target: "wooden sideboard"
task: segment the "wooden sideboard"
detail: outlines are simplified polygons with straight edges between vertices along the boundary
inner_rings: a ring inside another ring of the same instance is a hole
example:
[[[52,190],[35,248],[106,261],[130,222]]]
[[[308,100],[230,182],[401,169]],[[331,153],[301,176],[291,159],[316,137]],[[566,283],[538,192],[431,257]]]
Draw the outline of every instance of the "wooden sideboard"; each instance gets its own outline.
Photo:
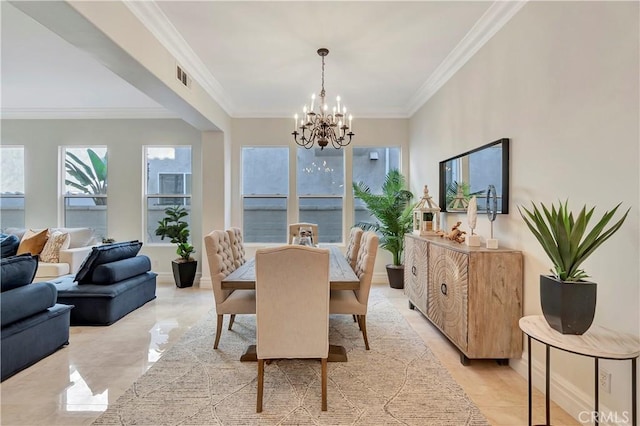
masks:
[[[405,237],[405,293],[408,297],[410,309],[418,308],[461,352],[461,362],[466,365],[470,359],[495,359],[502,364],[506,364],[509,358],[521,358],[523,337],[518,324],[523,312],[523,259],[522,252],[508,249],[487,249],[483,247],[470,247],[438,237],[426,238],[408,234]]]

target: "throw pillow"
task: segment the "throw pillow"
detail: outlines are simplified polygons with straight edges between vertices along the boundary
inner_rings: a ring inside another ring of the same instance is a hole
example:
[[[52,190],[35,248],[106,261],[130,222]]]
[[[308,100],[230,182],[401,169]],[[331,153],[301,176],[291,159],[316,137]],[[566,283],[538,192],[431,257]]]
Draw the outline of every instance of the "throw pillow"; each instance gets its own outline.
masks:
[[[91,279],[93,271],[99,265],[116,261],[133,257],[137,255],[143,245],[140,241],[132,241],[109,244],[93,247],[91,252],[84,261],[76,274],[75,280],[80,284],[84,284],[91,283]]]
[[[4,258],[7,257],[16,255],[20,240],[16,235],[10,234],[0,234],[0,246],[1,252],[0,257]]]
[[[63,233],[59,231],[55,231],[51,233],[40,254],[40,261],[48,263],[58,263],[60,250],[65,248],[65,246],[68,247],[70,238],[68,233]]]
[[[35,255],[40,254],[45,245],[48,238],[48,229],[45,229],[39,232],[34,231],[30,229],[25,232],[25,233],[20,243],[17,251],[17,255],[28,253]]]
[[[36,272],[38,265],[38,258],[29,254],[24,254],[0,259],[0,290],[2,292],[23,286],[31,283],[35,277]]]

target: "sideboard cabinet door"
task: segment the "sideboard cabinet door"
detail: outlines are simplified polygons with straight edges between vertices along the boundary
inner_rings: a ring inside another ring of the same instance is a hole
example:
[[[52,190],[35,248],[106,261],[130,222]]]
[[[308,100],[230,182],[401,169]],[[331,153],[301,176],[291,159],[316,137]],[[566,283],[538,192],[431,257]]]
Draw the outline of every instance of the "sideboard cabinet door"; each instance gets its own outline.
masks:
[[[467,351],[468,313],[468,255],[440,246],[432,244],[430,247],[428,289],[428,316],[435,325],[453,342],[463,351]]]
[[[405,239],[405,249],[404,253],[405,259],[405,293],[409,300],[410,306],[415,307],[425,315],[428,315],[427,298],[428,262],[428,242],[422,239],[415,238],[408,235]]]

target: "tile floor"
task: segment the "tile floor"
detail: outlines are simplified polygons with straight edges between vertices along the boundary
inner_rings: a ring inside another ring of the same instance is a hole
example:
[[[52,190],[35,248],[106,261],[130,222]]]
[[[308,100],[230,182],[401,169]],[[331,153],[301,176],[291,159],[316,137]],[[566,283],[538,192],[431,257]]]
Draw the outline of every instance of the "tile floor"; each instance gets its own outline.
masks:
[[[186,330],[213,307],[213,296],[210,289],[189,288],[179,289],[172,284],[158,284],[157,298],[109,327],[72,327],[69,346],[57,352],[0,384],[0,424],[7,426],[22,425],[89,425],[160,357],[165,350],[177,341]],[[420,337],[424,340],[493,425],[504,426],[527,425],[527,381],[506,366],[498,366],[494,361],[473,361],[470,366],[461,366],[456,349],[417,311],[409,311],[403,291],[391,289],[386,284],[380,286],[391,301],[404,315]],[[554,405],[552,409],[552,420],[555,425],[578,425],[576,421]],[[533,402],[536,408],[534,423],[544,423],[544,398],[538,391]]]

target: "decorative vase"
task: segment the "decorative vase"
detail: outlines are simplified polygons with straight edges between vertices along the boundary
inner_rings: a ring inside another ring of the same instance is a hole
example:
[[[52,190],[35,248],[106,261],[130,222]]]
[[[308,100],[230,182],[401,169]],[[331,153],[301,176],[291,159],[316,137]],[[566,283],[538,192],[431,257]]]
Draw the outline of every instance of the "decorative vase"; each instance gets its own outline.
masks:
[[[175,283],[178,288],[192,287],[195,278],[197,267],[197,261],[180,262],[173,259],[172,263],[172,267]]]
[[[540,297],[543,314],[547,322],[551,328],[563,334],[581,335],[587,331],[592,324],[595,314],[597,287],[596,283],[586,281],[572,282],[563,282],[552,276],[540,275]]]
[[[389,263],[386,267],[390,288],[400,289],[404,289],[404,265],[399,265],[397,266]]]

